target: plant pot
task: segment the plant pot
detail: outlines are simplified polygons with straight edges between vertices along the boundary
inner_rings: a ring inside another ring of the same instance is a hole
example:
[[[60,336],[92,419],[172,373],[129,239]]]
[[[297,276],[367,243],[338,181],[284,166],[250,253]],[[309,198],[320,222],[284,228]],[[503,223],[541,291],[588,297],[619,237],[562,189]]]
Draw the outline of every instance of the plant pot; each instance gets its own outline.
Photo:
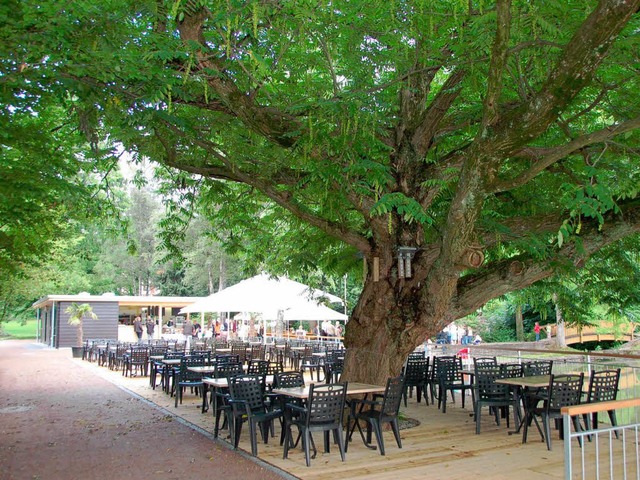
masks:
[[[83,354],[83,347],[74,346],[76,347],[71,347],[72,351],[72,357],[75,358],[82,358]]]

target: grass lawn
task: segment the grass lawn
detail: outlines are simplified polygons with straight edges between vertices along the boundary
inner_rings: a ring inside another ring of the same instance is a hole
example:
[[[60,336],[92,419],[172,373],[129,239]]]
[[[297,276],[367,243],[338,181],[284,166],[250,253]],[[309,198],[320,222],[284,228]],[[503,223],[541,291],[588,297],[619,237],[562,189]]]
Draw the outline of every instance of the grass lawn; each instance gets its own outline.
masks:
[[[35,319],[27,321],[24,325],[19,322],[11,321],[0,324],[0,331],[4,337],[5,336],[16,339],[27,339],[36,338],[37,321]]]

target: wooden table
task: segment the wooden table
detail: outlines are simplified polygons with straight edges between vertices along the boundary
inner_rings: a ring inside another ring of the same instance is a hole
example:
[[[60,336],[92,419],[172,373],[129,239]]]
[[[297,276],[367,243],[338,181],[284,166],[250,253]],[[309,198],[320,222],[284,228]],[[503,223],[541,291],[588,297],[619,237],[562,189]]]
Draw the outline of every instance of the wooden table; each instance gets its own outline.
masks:
[[[365,400],[370,393],[384,393],[386,387],[377,385],[352,382],[347,383],[347,395],[363,395]],[[310,385],[303,387],[277,388],[272,390],[272,393],[300,399],[308,399],[310,391]],[[371,445],[367,442],[363,432],[358,422],[356,421],[353,428],[357,427],[363,441],[364,445],[373,450],[374,450],[378,447]],[[347,431],[346,442],[348,442],[353,432],[353,429],[351,432]],[[350,407],[355,415],[355,405],[351,402]],[[361,403],[361,410],[365,404]]]
[[[207,395],[209,387],[214,388],[213,405],[214,416],[217,410],[217,398],[216,394],[219,389],[228,389],[228,378],[226,377],[217,378],[205,377],[203,380],[203,392],[202,413],[205,413],[208,409],[208,404]],[[269,385],[273,384],[274,379],[274,375],[266,375],[265,380],[266,384]],[[217,427],[214,431],[214,437],[217,437]]]
[[[539,376],[531,376],[519,377],[496,379],[494,383],[500,384],[524,388],[541,388],[548,387],[550,381],[551,375],[541,375]]]
[[[374,385],[354,382],[349,382],[347,388],[347,395],[351,395],[375,393],[383,393],[385,390],[385,386]],[[289,396],[295,398],[308,399],[310,390],[310,386],[308,385],[304,387],[281,388],[273,389],[272,393]]]
[[[171,366],[175,366],[180,365],[181,361],[181,359],[179,358],[169,358],[171,359],[162,358],[161,360],[164,365]]]
[[[206,374],[210,374],[214,372],[218,366],[214,365],[206,365],[204,366],[191,366],[187,367],[187,370],[196,373]]]
[[[523,415],[520,416],[520,422],[515,431],[510,431],[509,434],[518,434],[527,418],[527,413],[529,409],[534,407],[534,405],[530,405],[530,401],[527,400],[527,396],[524,392],[525,389],[536,389],[548,387],[552,375],[540,375],[538,376],[530,376],[496,379],[494,383],[515,387],[516,389],[514,394],[517,396],[517,403],[519,406],[521,398],[524,410]]]

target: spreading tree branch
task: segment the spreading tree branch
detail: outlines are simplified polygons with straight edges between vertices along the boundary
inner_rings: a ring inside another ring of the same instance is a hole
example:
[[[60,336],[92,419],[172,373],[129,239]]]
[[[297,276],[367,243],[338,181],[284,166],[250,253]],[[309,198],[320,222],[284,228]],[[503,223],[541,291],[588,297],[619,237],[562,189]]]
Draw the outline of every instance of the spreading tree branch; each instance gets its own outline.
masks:
[[[508,259],[497,261],[484,267],[480,271],[460,278],[452,309],[456,318],[469,314],[492,298],[498,297],[512,291],[527,287],[540,280],[551,277],[560,269],[570,267],[581,268],[589,257],[603,248],[631,235],[640,233],[640,202],[634,201],[625,206],[620,214],[609,213],[605,219],[605,228],[595,220],[585,221],[580,235],[576,237],[576,241],[566,243],[551,256],[545,260],[534,259],[525,254]]]
[[[526,184],[541,172],[560,160],[584,147],[597,143],[603,142],[618,135],[640,128],[640,116],[634,119],[581,136],[562,146],[550,148],[549,147],[541,148],[528,147],[522,150],[518,155],[525,155],[534,159],[534,164],[527,170],[521,173],[515,178],[498,182],[493,185],[492,192],[500,192],[510,190]]]

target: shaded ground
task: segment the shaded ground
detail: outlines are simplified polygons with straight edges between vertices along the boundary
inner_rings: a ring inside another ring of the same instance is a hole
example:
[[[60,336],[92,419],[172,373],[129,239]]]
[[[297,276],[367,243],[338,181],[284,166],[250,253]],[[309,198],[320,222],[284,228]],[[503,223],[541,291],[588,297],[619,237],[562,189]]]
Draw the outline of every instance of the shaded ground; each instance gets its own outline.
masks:
[[[59,351],[39,346],[30,341],[0,341],[0,480],[103,478],[136,479],[152,477],[157,480],[186,478],[193,479],[218,478],[251,480],[256,479],[279,479],[284,478],[272,469],[262,466],[185,425],[148,402],[135,397],[104,379],[75,364],[68,349]]]

